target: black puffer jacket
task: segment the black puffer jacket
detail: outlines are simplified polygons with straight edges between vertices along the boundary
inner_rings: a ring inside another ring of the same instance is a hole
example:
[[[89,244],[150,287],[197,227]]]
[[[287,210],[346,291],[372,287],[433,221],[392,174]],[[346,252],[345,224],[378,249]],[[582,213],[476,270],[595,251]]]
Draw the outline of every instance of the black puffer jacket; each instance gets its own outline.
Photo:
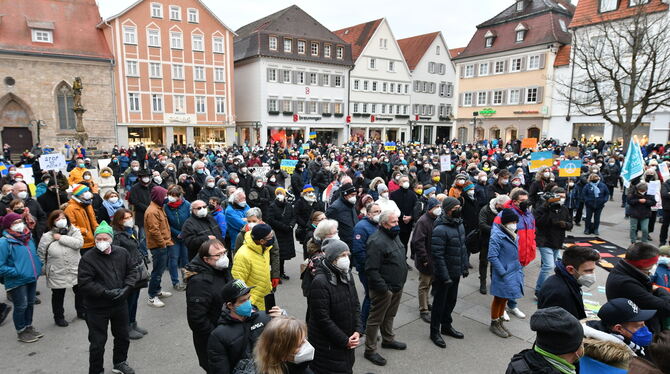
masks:
[[[370,289],[383,293],[387,291],[398,292],[402,290],[406,281],[408,269],[407,267],[405,249],[398,235],[392,238],[385,228],[380,227],[380,229],[373,233],[369,238],[367,242],[367,258],[365,266],[365,271],[368,278],[368,284]]]
[[[119,231],[115,230],[114,232],[113,245],[118,246],[123,248],[127,251],[131,258],[132,263],[136,265],[141,264],[147,267],[144,255],[140,252],[139,247],[138,234],[134,231],[132,235],[126,231]],[[135,288],[144,288],[148,286],[148,280],[143,282],[135,284]]]
[[[189,251],[189,258],[194,258],[197,253],[200,246],[209,239],[209,235],[215,236],[219,240],[223,242],[221,230],[215,218],[209,214],[203,218],[200,218],[191,213],[191,216],[185,221],[180,235]]]
[[[190,263],[185,266],[185,278],[187,286],[186,290],[187,312],[187,318],[189,326],[195,335],[209,335],[214,329],[221,314],[223,303],[221,292],[224,285],[232,280],[229,269],[217,270],[208,265],[197,255]]]
[[[136,284],[138,275],[131,257],[125,249],[121,247],[112,245],[110,254],[105,254],[98,250],[88,250],[80,260],[78,267],[78,279],[79,291],[84,295],[84,303],[87,308],[94,310],[104,310],[116,307],[121,305],[125,302],[125,298],[114,301],[104,295],[104,290],[120,289],[127,286],[132,288]]]
[[[135,215],[135,221],[138,227],[144,227],[144,216],[147,209],[151,202],[150,192],[154,185],[152,182],[148,185],[144,185],[139,179],[132,187],[130,191],[129,198],[129,204],[134,207]]]
[[[526,349],[519,353],[514,355],[505,373],[506,374],[561,374],[561,372],[554,367],[538,353],[531,349]]]
[[[254,310],[251,316],[242,321],[232,317],[228,308],[224,307],[218,320],[218,325],[212,332],[209,337],[207,347],[209,366],[209,374],[228,374],[232,373],[235,366],[239,361],[244,359],[253,358],[253,349],[262,332],[271,319],[269,315],[264,311],[260,311]]]
[[[362,330],[360,318],[360,306],[353,277],[350,270],[345,276],[325,261],[320,264],[316,275],[311,284],[311,290],[308,298],[310,315],[308,330],[309,334],[309,342],[314,346],[316,351],[314,359],[310,366],[316,373],[346,373],[351,374],[355,359],[355,351],[347,348],[348,340],[351,335]]]
[[[468,271],[468,253],[465,244],[465,232],[461,218],[453,218],[442,215],[435,220],[431,243],[431,254],[433,258],[434,270],[434,276],[437,281],[444,282],[450,280],[457,280]]]
[[[37,198],[38,203],[44,212],[45,216],[48,217],[50,213],[56,210],[60,209],[60,205],[58,204],[58,200],[56,192],[49,189],[47,189],[41,196]],[[68,201],[67,193],[61,190],[59,191],[60,199],[60,203],[62,204]],[[31,211],[32,214],[32,208]]]
[[[619,180],[621,170],[619,166],[615,163],[614,165],[610,166],[608,162],[608,164],[604,165],[602,171],[603,178],[604,183],[608,186],[616,186]]]
[[[276,199],[270,206],[268,210],[268,214],[265,222],[271,226],[275,233],[276,239],[279,243],[280,249],[280,257],[284,260],[288,260],[296,256],[293,234],[293,228],[296,222],[292,205],[286,202],[280,202]]]
[[[399,219],[399,223],[401,232],[411,232],[414,222],[419,217],[413,217],[408,223],[404,223],[403,216],[411,216],[414,212],[414,208],[418,200],[417,195],[413,190],[409,189],[405,189],[401,187],[401,188],[395,191],[390,194],[390,199],[394,201],[398,207],[401,213]]]
[[[333,204],[329,206],[326,212],[327,218],[338,221],[338,232],[341,240],[346,243],[349,248],[352,248],[353,240],[353,231],[355,226],[359,220],[353,204],[350,203],[343,198],[345,197],[339,197]]]
[[[209,198],[214,197],[215,197],[219,198],[222,202],[226,200],[226,198],[223,192],[217,187],[210,188],[205,186],[199,191],[197,196],[199,200],[201,200],[207,203],[209,202]]]
[[[631,189],[631,193],[628,195],[627,200],[628,207],[627,212],[631,218],[643,219],[651,217],[651,207],[655,206],[656,202],[654,196],[645,194],[641,195],[637,193],[635,188],[633,186]],[[640,202],[641,198],[645,200],[645,203]]]
[[[543,202],[533,212],[536,222],[536,243],[538,247],[546,247],[554,249],[561,249],[565,239],[565,232],[572,229],[573,225],[569,210],[564,206],[554,203]],[[560,226],[562,222],[563,227]]]
[[[489,204],[487,204],[483,207],[482,207],[479,213],[479,226],[480,234],[479,238],[480,250],[484,250],[487,251],[489,246],[489,241],[494,220],[497,215],[497,212],[492,211]]]

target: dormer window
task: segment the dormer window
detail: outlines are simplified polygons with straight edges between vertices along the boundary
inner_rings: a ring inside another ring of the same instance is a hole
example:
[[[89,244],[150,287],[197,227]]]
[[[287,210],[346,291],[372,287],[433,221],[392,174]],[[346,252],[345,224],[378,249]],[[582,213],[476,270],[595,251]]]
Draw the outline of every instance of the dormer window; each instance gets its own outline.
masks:
[[[491,31],[489,29],[485,35],[485,46],[486,48],[490,48],[493,46],[494,40],[496,35]]]
[[[602,13],[616,10],[619,2],[619,0],[600,0],[600,7],[599,11]]]
[[[516,11],[519,12],[523,11],[524,7],[524,1],[522,0],[516,2]]]
[[[53,43],[53,35],[51,30],[32,29],[32,42],[47,43]]]
[[[519,23],[516,27],[515,29],[516,35],[515,41],[518,43],[522,42],[528,29],[523,23]]]

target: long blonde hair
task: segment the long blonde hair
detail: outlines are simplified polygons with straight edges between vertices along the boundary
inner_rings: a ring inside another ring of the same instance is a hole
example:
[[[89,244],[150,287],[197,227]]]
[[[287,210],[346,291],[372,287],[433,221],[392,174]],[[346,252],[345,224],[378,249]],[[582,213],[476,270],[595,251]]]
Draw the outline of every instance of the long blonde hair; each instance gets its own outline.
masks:
[[[274,318],[267,324],[256,345],[254,351],[254,355],[257,371],[262,374],[282,374],[284,369],[284,363],[291,360],[307,335],[307,328],[304,322],[291,317],[280,316]]]

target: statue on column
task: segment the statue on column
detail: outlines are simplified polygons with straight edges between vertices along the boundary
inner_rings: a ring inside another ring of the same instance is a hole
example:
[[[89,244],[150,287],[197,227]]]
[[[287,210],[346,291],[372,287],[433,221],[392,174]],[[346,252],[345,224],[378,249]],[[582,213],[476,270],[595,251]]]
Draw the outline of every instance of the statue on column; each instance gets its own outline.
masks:
[[[83,85],[82,81],[80,77],[76,77],[72,85],[73,89],[73,110],[75,114],[76,118],[76,133],[75,137],[79,143],[83,146],[85,146],[86,141],[88,138],[88,133],[87,135],[83,123],[83,115],[86,110],[83,106],[81,102],[81,97],[83,89]]]

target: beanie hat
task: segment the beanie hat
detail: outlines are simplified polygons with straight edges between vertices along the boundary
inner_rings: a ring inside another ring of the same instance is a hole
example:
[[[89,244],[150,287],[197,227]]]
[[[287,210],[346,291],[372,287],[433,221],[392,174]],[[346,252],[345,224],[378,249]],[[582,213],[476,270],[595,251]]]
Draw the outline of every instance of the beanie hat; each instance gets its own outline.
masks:
[[[275,196],[279,194],[280,193],[284,194],[285,195],[286,195],[286,191],[285,189],[281,187],[277,187],[275,190]]]
[[[310,184],[305,184],[303,188],[302,193],[306,193],[313,192],[315,191],[314,187]]]
[[[9,228],[12,224],[13,222],[17,220],[22,219],[22,216],[16,213],[12,212],[11,212],[2,217],[2,228],[5,229]]]
[[[88,191],[90,190],[89,187],[86,186],[82,184],[77,184],[73,186],[72,191],[72,195],[78,197],[80,197],[83,193]]]
[[[96,228],[94,235],[96,236],[100,234],[107,234],[113,237],[113,231],[112,227],[108,225],[109,224],[105,221],[101,221],[103,222]]]
[[[462,192],[467,192],[469,190],[474,188],[474,184],[468,181],[464,186],[462,190],[464,191]]]
[[[447,213],[448,212],[456,206],[461,204],[459,200],[453,197],[448,197],[444,199],[442,203],[443,213]]]
[[[272,230],[272,229],[269,225],[262,223],[263,224],[258,224],[253,227],[251,231],[251,236],[253,240],[260,240],[265,238]]]
[[[582,326],[578,319],[561,307],[548,307],[550,308],[539,309],[531,316],[530,323],[531,330],[536,331],[537,335],[535,344],[540,348],[552,354],[558,355],[575,352],[579,349],[583,342],[584,334]]]
[[[332,238],[326,238],[322,243],[322,250],[324,251],[327,261],[332,263],[337,258],[343,253],[349,250],[347,244],[342,241],[338,239]]]
[[[388,187],[384,184],[382,183],[377,185],[377,190],[378,194],[389,191]]]
[[[436,206],[440,205],[440,201],[435,198],[429,198],[427,202],[427,211],[429,211],[433,209]]]
[[[507,208],[502,210],[501,215],[501,223],[504,225],[511,222],[517,222],[519,221],[518,217],[515,212],[511,209]]]
[[[164,201],[166,198],[167,194],[167,190],[164,188],[160,186],[155,186],[151,189],[150,194],[151,200],[160,206],[163,206]]]
[[[426,189],[424,189],[423,194],[425,196],[427,196],[431,194],[436,192],[436,188],[434,187],[430,187]]]
[[[356,191],[355,187],[350,183],[344,183],[340,188],[341,192],[341,196],[343,197],[350,194],[355,193]]]

